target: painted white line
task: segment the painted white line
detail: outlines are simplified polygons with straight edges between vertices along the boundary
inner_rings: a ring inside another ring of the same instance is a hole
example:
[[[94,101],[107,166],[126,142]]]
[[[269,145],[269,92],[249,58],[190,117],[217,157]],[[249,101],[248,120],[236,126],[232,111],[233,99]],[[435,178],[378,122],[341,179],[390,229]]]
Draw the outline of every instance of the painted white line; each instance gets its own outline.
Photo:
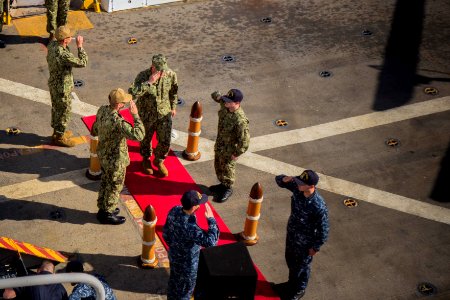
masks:
[[[0,92],[2,92],[36,102],[44,104],[51,106],[50,92],[41,89],[15,82],[0,78]],[[79,101],[72,101],[72,112],[81,116],[92,115],[97,113],[98,107]],[[77,96],[76,99],[79,100]]]
[[[298,129],[256,137],[251,139],[249,151],[254,152],[307,142],[324,138],[379,126],[414,118],[445,111],[450,110],[450,96],[435,99],[399,107],[385,111],[371,113],[359,116],[352,117],[332,122],[317,125],[305,128]]]
[[[0,187],[0,195],[10,199],[21,199],[47,193],[58,191],[64,189],[75,187],[91,183],[94,182],[85,177],[86,168],[81,170],[76,170],[47,177],[40,178]]]
[[[430,204],[380,190],[337,178],[329,176],[323,174],[319,174],[320,180],[318,188],[337,194],[371,203],[398,211],[435,221],[450,224],[450,209]],[[238,159],[240,163],[249,167],[275,175],[283,174],[299,174],[304,171],[304,168],[295,166],[266,157],[253,153],[248,152]]]
[[[181,157],[181,153],[177,152],[176,154],[182,164],[186,166],[194,163],[209,161],[214,159],[214,144],[215,142],[205,138],[199,137],[199,150],[201,154],[200,158],[196,161],[188,161]],[[177,145],[184,147],[187,147],[188,134],[184,132],[177,131],[178,138],[171,143]]]
[[[251,168],[259,170],[275,175],[280,173],[291,174],[299,174],[305,169],[253,153],[253,152],[300,143],[388,124],[435,113],[446,111],[450,109],[450,97],[441,98],[404,106],[383,112],[377,112],[310,127],[252,138],[249,151],[239,158],[238,162]],[[450,224],[450,210],[448,209],[358,184],[321,174],[321,180],[319,188],[342,195],[439,222]],[[93,182],[84,176],[85,169],[6,186],[0,188],[0,195],[13,199],[18,199],[86,184]],[[51,105],[49,93],[46,91],[0,78],[0,91],[47,105]],[[200,137],[199,146],[201,157],[198,161],[187,161],[180,159],[183,165],[206,161],[214,159],[214,141]],[[73,112],[84,116],[96,114],[98,108],[92,105],[80,101],[74,92],[73,94]],[[178,137],[173,143],[182,146],[187,146],[188,133],[178,132]]]

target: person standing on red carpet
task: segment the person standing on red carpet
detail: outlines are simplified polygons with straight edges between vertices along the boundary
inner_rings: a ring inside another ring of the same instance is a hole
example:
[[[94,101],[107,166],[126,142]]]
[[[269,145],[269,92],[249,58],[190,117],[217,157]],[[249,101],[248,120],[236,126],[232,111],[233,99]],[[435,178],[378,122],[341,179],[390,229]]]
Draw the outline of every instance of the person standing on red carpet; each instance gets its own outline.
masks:
[[[139,116],[137,108],[130,94],[125,93],[123,89],[119,88],[111,91],[109,95],[109,105],[104,105],[100,107],[97,113],[95,122],[92,128],[92,136],[98,136],[99,141],[97,151],[102,171],[100,188],[97,203],[99,210],[97,214],[97,219],[103,224],[111,224],[116,225],[125,223],[125,217],[118,216],[119,210],[118,205],[120,193],[123,187],[126,168],[130,163],[127,144],[127,139],[136,140],[140,141],[144,138],[145,130],[142,122]],[[120,109],[124,108],[125,103],[130,103],[130,111],[134,120],[134,127],[124,119],[119,113]]]
[[[170,275],[168,285],[167,300],[189,300],[194,290],[196,282],[200,251],[201,247],[211,247],[217,244],[219,236],[219,229],[210,206],[206,203],[209,197],[194,190],[191,190],[184,193],[181,199],[181,206],[176,206],[172,208],[168,214],[166,222],[163,228],[163,237],[169,247]],[[205,204],[205,215],[208,225],[208,231],[204,231],[197,225],[197,221],[195,213],[199,208],[201,204]]]
[[[163,177],[168,176],[168,171],[164,163],[170,148],[172,125],[172,119],[176,114],[178,85],[176,73],[168,67],[166,59],[162,54],[157,54],[152,57],[152,63],[151,67],[139,73],[128,91],[129,93],[138,98],[137,103],[146,131],[146,135],[140,145],[140,153],[143,159],[142,165],[144,174],[153,174],[150,158],[152,154],[152,138],[155,131],[158,143],[154,152],[155,157],[154,164],[158,167],[159,173]]]

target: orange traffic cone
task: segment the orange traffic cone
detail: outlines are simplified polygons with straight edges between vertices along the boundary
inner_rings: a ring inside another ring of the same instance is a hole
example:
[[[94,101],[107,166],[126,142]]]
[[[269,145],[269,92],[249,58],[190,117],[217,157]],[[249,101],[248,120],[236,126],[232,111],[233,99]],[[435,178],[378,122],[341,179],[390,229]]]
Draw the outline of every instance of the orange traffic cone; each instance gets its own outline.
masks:
[[[143,230],[142,253],[139,263],[141,268],[154,268],[158,265],[158,260],[155,254],[155,245],[156,239],[155,234],[155,230],[157,218],[154,208],[150,205],[148,205],[145,210],[142,222],[143,222]]]
[[[91,180],[100,180],[101,178],[101,168],[98,156],[97,157],[98,136],[93,137],[91,134],[90,139],[90,163],[89,168],[86,172],[86,177],[90,179]]]
[[[189,130],[188,128],[189,133],[187,145],[187,148],[183,151],[182,155],[186,160],[193,161],[200,159],[201,154],[198,150],[198,146],[199,138],[201,131],[202,111],[202,107],[198,100],[193,105],[191,110],[190,119]]]
[[[254,245],[258,242],[259,238],[257,234],[257,228],[258,222],[260,215],[261,204],[263,200],[263,193],[261,185],[259,183],[255,183],[252,188],[250,194],[248,206],[247,210],[247,214],[244,227],[244,231],[238,235],[239,240],[248,246]]]

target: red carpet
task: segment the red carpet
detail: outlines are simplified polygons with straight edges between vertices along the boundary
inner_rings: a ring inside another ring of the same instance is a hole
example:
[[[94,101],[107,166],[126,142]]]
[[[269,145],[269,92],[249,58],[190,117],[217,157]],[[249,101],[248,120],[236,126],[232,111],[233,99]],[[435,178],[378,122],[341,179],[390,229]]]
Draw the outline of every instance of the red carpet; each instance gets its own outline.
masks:
[[[156,228],[157,233],[162,242],[167,246],[162,236],[162,229],[169,211],[173,207],[180,204],[181,197],[184,192],[192,189],[201,192],[190,175],[171,150],[165,162],[166,167],[169,171],[169,176],[164,178],[160,178],[142,173],[141,168],[141,163],[142,159],[139,153],[139,142],[133,141],[128,141],[130,164],[127,169],[125,183],[129,191],[133,196],[143,212],[148,204],[153,206],[156,212],[158,218]],[[258,275],[258,280],[255,299],[279,299],[273,291],[264,276],[255,265]],[[232,233],[211,205],[220,230],[220,233],[218,245],[232,243],[236,241]],[[200,227],[207,230],[207,223],[204,217],[204,205],[197,212],[197,220]],[[95,120],[95,116],[89,116],[81,118],[90,131]],[[127,109],[120,112],[127,119],[132,121],[132,117]],[[155,147],[156,141],[154,136],[152,146]]]

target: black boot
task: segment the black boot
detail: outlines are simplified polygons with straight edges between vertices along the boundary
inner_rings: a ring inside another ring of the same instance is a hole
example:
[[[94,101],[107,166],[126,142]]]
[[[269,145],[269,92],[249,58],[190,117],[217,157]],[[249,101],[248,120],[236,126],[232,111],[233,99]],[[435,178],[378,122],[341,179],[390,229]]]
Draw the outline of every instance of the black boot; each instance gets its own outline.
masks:
[[[213,199],[213,201],[217,202],[218,203],[222,203],[228,200],[231,195],[232,195],[233,191],[231,187],[229,187],[223,186],[217,193]]]
[[[125,217],[121,216],[117,216],[116,214],[107,212],[102,210],[99,210],[97,214],[97,218],[101,224],[105,224],[118,225],[125,223],[126,220]]]
[[[214,193],[218,192],[222,189],[223,189],[224,186],[221,184],[215,184],[217,185],[213,185],[209,187],[209,190]]]
[[[6,46],[5,42],[2,40],[0,40],[0,48],[5,48]]]

